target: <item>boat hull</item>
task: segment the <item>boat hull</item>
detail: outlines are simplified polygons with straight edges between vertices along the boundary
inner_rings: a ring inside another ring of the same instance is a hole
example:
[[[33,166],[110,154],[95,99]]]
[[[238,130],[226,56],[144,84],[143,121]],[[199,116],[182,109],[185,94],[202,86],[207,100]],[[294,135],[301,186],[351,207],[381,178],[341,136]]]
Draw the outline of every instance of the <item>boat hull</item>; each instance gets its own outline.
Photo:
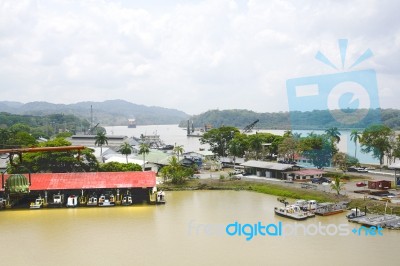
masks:
[[[279,216],[291,219],[301,221],[301,220],[305,220],[310,217],[306,216],[296,216],[282,213],[276,210],[275,209],[275,214]]]
[[[317,212],[316,210],[315,214],[321,216],[328,216],[338,214],[344,212],[344,210],[334,210],[336,211],[321,212]]]

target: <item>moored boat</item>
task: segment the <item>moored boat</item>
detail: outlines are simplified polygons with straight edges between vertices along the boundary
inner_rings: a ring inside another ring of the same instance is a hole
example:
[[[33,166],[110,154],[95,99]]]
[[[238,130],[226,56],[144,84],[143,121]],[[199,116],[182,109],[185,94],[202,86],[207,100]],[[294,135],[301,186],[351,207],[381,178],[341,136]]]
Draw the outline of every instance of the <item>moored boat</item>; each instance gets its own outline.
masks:
[[[275,214],[280,216],[296,220],[306,220],[308,217],[309,219],[309,212],[301,210],[301,209],[299,206],[295,205],[288,205],[290,206],[280,207],[275,207],[274,210]]]
[[[161,190],[162,191],[158,191],[157,194],[157,204],[165,204],[166,202],[165,196],[165,192]]]
[[[6,199],[2,198],[0,198],[0,209],[5,209],[6,205]]]
[[[128,206],[133,204],[133,200],[131,195],[129,194],[127,194],[123,196],[121,204],[124,206]]]
[[[52,201],[48,202],[48,207],[62,207],[64,203],[64,194],[60,194],[61,193],[57,194],[54,194],[53,197]]]
[[[317,207],[317,201],[315,200],[307,200],[309,201],[303,200],[298,200],[293,204],[298,206],[304,211],[315,211]]]
[[[43,207],[44,203],[44,199],[39,196],[35,201],[36,202],[32,202],[30,205],[30,209],[38,209]]]
[[[128,120],[128,128],[136,128],[136,120],[133,118],[129,119]]]
[[[346,207],[344,204],[338,203],[332,203],[328,202],[326,203],[322,203],[318,204],[317,209],[316,207],[315,213],[316,215],[327,216],[336,214],[341,213],[345,211]]]
[[[98,200],[96,195],[93,195],[89,197],[86,205],[89,206],[97,206],[98,204]]]
[[[350,213],[346,215],[346,218],[350,219],[348,220],[353,219],[359,217],[365,216],[366,214],[366,213],[361,211],[360,209],[356,208],[355,209],[351,209]]]
[[[115,206],[115,198],[113,194],[102,194],[99,198],[98,202],[98,206],[104,207]]]
[[[74,195],[70,195],[67,200],[66,208],[67,207],[77,207],[78,203],[78,196]]]

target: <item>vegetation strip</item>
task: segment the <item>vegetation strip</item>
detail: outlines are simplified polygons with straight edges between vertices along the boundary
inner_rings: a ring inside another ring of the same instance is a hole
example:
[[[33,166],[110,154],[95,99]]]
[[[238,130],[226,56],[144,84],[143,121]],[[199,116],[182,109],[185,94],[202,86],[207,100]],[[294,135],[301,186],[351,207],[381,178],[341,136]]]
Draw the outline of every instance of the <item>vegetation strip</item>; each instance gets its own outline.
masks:
[[[158,186],[161,189],[167,191],[201,190],[234,190],[238,191],[241,190],[252,191],[265,194],[295,199],[315,200],[319,202],[328,202],[349,201],[349,210],[356,207],[363,210],[364,210],[366,205],[369,213],[381,214],[385,213],[386,202],[367,199],[349,199],[348,197],[341,195],[339,197],[333,193],[317,191],[313,191],[287,187],[279,185],[265,183],[261,183],[249,181],[229,180],[216,180],[206,179],[204,180],[190,180],[183,184],[179,184],[165,183]],[[386,210],[386,214],[395,214],[400,215],[400,206],[388,203]]]

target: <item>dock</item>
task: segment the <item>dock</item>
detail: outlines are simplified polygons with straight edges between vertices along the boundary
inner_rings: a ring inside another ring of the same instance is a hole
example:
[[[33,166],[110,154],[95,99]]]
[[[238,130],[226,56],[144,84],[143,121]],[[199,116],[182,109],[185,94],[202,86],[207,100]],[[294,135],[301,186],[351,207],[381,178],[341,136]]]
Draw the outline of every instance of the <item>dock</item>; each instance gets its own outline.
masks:
[[[400,216],[394,215],[390,215],[384,214],[386,215],[370,215],[352,218],[347,221],[352,222],[360,224],[366,226],[373,226],[377,227],[379,226],[383,228],[396,229],[400,229]]]

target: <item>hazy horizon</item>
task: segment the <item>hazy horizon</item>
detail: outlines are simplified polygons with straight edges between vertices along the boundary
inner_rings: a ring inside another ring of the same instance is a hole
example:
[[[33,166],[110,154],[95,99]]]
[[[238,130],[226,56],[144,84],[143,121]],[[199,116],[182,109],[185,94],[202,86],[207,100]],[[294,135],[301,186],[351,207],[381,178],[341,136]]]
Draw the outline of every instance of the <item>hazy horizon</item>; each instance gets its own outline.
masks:
[[[400,81],[399,73],[400,65],[400,19],[397,13],[400,8],[400,1],[310,1],[212,0],[134,1],[121,0],[111,1],[23,0],[19,1],[0,0],[0,85],[2,89],[2,100],[23,102],[42,101],[67,104],[85,101],[103,101],[111,99],[123,99],[136,104],[177,109],[189,114],[198,114],[210,110],[245,109],[260,113],[289,111],[286,81],[294,78],[332,74],[369,69],[376,71],[380,107],[385,108],[399,108],[396,95]],[[369,48],[374,55],[355,67],[351,67],[359,56]],[[346,62],[338,45],[338,39],[348,39]],[[318,52],[324,54],[337,69],[322,63],[314,58]]]

